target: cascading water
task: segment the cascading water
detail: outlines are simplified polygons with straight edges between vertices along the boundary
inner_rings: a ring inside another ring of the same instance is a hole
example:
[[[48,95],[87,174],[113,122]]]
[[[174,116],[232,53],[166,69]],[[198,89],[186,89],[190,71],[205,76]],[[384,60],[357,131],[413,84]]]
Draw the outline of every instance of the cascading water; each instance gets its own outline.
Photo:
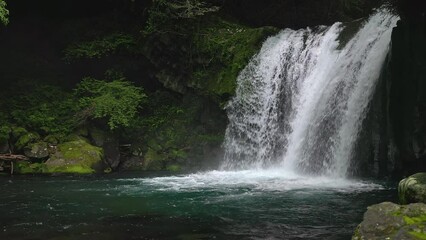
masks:
[[[357,139],[384,62],[388,53],[392,30],[399,18],[384,9],[376,11],[344,47],[339,38],[345,27],[339,22],[330,27],[319,27],[315,29],[292,30],[288,29],[282,31],[277,35],[268,39],[263,45],[262,49],[250,62],[238,77],[236,95],[227,106],[229,122],[224,143],[225,149],[225,160],[221,169],[230,170],[281,167],[287,170],[318,175],[345,177],[348,171],[353,149]]]

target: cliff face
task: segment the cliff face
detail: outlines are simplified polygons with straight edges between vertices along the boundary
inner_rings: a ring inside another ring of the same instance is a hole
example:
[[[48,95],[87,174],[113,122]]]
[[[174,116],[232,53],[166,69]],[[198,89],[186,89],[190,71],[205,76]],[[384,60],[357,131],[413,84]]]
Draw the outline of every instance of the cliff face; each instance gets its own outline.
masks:
[[[374,153],[370,154],[370,164],[375,166],[376,175],[385,176],[392,175],[397,178],[417,172],[426,170],[426,41],[426,30],[425,3],[421,1],[401,1],[396,4],[401,19],[392,34],[392,43],[388,63],[384,70],[372,107],[368,125],[370,137],[371,149],[375,149]]]
[[[402,19],[394,30],[392,38],[392,59],[390,65],[391,77],[389,96],[389,116],[397,152],[396,159],[399,159],[396,169],[401,170],[403,174],[407,174],[421,170],[425,170],[426,164],[426,128],[425,124],[426,114],[426,21],[424,14],[418,13]]]

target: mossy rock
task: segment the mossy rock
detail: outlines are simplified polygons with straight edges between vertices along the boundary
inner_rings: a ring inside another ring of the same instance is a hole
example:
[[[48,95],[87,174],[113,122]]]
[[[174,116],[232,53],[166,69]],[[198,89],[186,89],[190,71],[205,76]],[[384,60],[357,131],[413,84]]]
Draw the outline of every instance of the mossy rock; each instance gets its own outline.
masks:
[[[417,203],[406,205],[399,205],[388,202],[385,202],[370,206],[364,216],[363,222],[358,226],[353,235],[352,240],[376,240],[387,239],[391,240],[395,239],[426,239],[426,204],[421,203]]]
[[[45,142],[52,145],[56,145],[59,144],[61,137],[57,135],[50,135],[46,136],[43,140]]]
[[[69,135],[64,138],[64,141],[68,142],[79,141],[83,141],[87,143],[90,143],[90,140],[82,136],[78,135],[74,133]]]
[[[181,165],[177,164],[171,164],[167,166],[166,169],[167,171],[174,172],[181,172],[182,170],[182,169]]]
[[[49,147],[47,143],[45,142],[37,142],[35,143],[31,143],[27,145],[24,149],[24,153],[26,157],[40,159],[47,158],[49,155]]]
[[[47,162],[46,160],[47,172],[52,173],[69,173],[84,174],[93,173],[97,171],[103,171],[103,152],[101,148],[93,146],[83,140],[77,140],[58,144],[56,153],[52,155]]]
[[[164,156],[151,148],[149,148],[144,157],[144,170],[152,170],[154,171],[163,170],[164,166],[165,156]]]
[[[23,150],[26,146],[39,140],[40,138],[40,136],[36,133],[30,132],[28,132],[26,133],[20,137],[19,138],[16,142],[14,146],[15,146],[16,150],[21,151],[19,150]]]
[[[398,186],[398,194],[400,203],[403,204],[413,203],[420,202],[426,203],[426,173],[417,173],[413,175],[412,175],[405,179],[401,180]]]
[[[31,163],[27,161],[21,161],[16,163],[14,172],[17,174],[39,174],[47,172],[47,166],[43,163]]]
[[[19,127],[12,127],[11,130],[11,135],[14,139],[18,139],[25,134],[29,133],[28,132],[25,128]]]

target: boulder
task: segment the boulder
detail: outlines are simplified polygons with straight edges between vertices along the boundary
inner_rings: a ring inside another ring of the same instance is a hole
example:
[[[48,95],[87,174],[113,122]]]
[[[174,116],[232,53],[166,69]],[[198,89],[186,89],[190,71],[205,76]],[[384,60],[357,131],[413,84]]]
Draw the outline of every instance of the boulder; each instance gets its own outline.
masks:
[[[137,156],[130,156],[121,164],[120,165],[120,170],[123,171],[128,171],[143,170],[145,169],[144,165],[144,161],[143,157]]]
[[[91,140],[95,146],[103,148],[105,162],[109,165],[110,168],[115,169],[119,166],[120,162],[120,158],[119,143],[118,139],[113,133],[106,131],[100,129],[95,127],[93,127],[89,129],[89,133]]]
[[[24,149],[25,147],[31,143],[33,143],[39,140],[40,138],[40,136],[36,133],[28,132],[19,137],[14,146],[15,146],[15,149],[19,151]]]
[[[389,202],[385,202],[370,206],[365,214],[362,222],[358,226],[351,240],[378,240],[387,239],[392,240],[415,239],[426,239],[426,204],[421,203],[417,203],[406,205],[399,205]]]
[[[403,204],[413,203],[420,202],[426,203],[426,173],[417,173],[415,174],[410,176],[400,181],[398,188],[398,194],[400,203]]]
[[[103,152],[101,148],[91,145],[82,139],[74,141],[62,143],[57,146],[57,150],[45,163],[47,167],[47,172],[52,173],[74,173],[85,174],[90,173],[99,172],[103,171]]]
[[[47,158],[49,155],[49,147],[47,143],[45,142],[35,142],[37,143],[32,143],[28,145],[24,148],[24,153],[26,157],[40,159]]]

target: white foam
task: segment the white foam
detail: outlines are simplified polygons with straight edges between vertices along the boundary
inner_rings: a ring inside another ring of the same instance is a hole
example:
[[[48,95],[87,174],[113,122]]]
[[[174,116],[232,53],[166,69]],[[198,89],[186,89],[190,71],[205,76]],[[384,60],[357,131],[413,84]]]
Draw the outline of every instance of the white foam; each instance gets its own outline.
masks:
[[[223,192],[232,191],[240,189],[246,189],[250,191],[259,192],[277,191],[281,192],[295,190],[326,190],[350,192],[371,191],[373,190],[384,189],[384,187],[378,184],[357,180],[352,180],[341,178],[331,178],[323,176],[316,177],[299,175],[292,172],[287,172],[282,169],[270,169],[268,170],[255,170],[233,171],[215,171],[203,172],[192,174],[176,176],[148,178],[138,178],[131,180],[138,182],[142,185],[151,187],[158,191],[216,191]],[[127,178],[123,181],[129,181]]]

